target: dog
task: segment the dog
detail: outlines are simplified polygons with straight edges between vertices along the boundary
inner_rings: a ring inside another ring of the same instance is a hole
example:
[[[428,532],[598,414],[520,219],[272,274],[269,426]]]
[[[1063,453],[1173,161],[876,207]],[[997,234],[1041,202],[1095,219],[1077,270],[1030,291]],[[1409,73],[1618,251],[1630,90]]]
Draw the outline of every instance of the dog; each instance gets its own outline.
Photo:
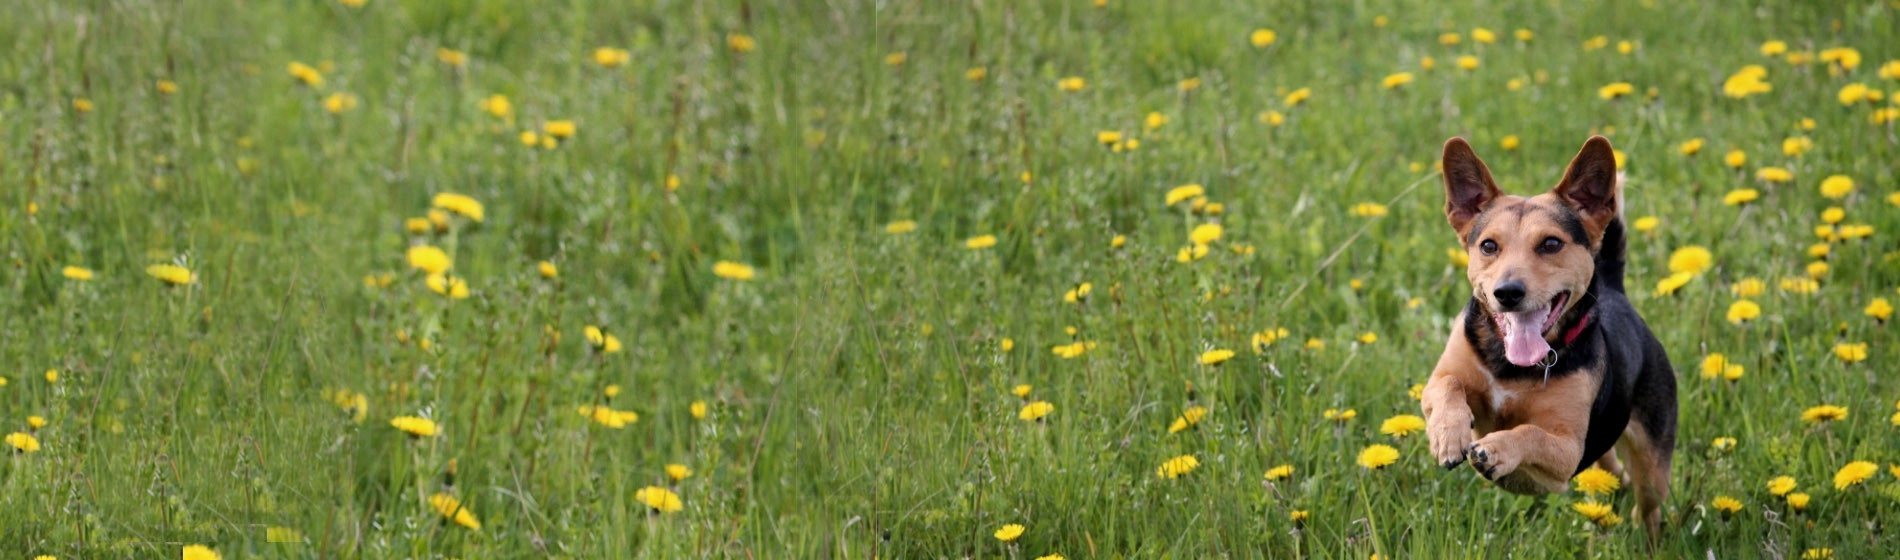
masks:
[[[1610,142],[1599,135],[1588,139],[1553,189],[1530,198],[1504,194],[1466,141],[1455,137],[1445,143],[1442,157],[1447,217],[1469,259],[1466,272],[1473,294],[1451,326],[1449,340],[1421,396],[1430,450],[1439,465],[1449,470],[1466,461],[1500,488],[1520,495],[1564,492],[1573,476],[1594,463],[1621,478],[1636,496],[1632,519],[1640,519],[1653,540],[1661,527],[1661,506],[1668,496],[1677,417],[1676,377],[1665,350],[1625,296],[1626,233],[1621,215],[1622,183]],[[1614,445],[1623,461],[1608,452]]]

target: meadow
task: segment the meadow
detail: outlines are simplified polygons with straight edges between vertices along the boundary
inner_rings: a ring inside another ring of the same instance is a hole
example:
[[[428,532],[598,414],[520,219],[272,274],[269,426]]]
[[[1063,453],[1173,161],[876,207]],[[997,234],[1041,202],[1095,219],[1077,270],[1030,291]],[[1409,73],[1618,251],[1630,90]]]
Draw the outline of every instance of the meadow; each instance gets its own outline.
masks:
[[[13,3],[0,24],[0,388],[0,556],[15,558],[1553,558],[1560,557],[1879,558],[1900,549],[1900,342],[1889,323],[1900,282],[1900,2],[1324,2],[568,0],[75,0]],[[1681,415],[1665,532],[1652,546],[1629,516],[1630,492],[1591,478],[1564,495],[1504,494],[1471,470],[1436,467],[1416,426],[1419,391],[1470,291],[1434,164],[1447,137],[1469,138],[1507,192],[1547,190],[1589,134],[1608,136],[1622,158],[1631,240],[1628,291],[1676,366]]]

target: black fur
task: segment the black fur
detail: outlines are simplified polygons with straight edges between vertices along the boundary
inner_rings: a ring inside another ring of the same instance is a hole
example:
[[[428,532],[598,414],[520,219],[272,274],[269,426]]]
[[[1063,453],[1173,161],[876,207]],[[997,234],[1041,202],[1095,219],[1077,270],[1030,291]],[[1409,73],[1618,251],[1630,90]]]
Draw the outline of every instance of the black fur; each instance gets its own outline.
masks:
[[[1623,277],[1626,255],[1626,238],[1620,217],[1610,222],[1594,255],[1596,270],[1588,288],[1561,320],[1559,333],[1567,333],[1587,316],[1590,320],[1574,341],[1566,345],[1560,338],[1552,347],[1560,358],[1547,370],[1541,366],[1521,367],[1506,361],[1504,343],[1490,317],[1475,297],[1468,301],[1465,311],[1464,335],[1493,376],[1500,379],[1557,379],[1578,374],[1600,374],[1602,382],[1593,401],[1582,459],[1576,470],[1581,472],[1608,451],[1620,437],[1633,412],[1646,429],[1653,444],[1666,453],[1673,449],[1677,410],[1675,376],[1665,350],[1624,295]]]

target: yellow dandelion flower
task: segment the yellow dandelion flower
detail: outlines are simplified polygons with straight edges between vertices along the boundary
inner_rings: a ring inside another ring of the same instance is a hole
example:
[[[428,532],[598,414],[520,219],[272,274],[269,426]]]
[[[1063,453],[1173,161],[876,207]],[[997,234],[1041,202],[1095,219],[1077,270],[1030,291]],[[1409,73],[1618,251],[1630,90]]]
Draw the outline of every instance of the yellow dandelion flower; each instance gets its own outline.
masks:
[[[1719,495],[1710,502],[1711,507],[1726,515],[1731,515],[1739,512],[1745,507],[1739,500],[1729,496],[1723,495]]]
[[[19,432],[9,433],[5,438],[5,442],[14,449],[17,453],[29,453],[38,452],[41,448],[39,440],[34,436],[30,434]]]
[[[1382,87],[1386,89],[1395,89],[1413,82],[1415,78],[1413,74],[1408,72],[1398,72],[1386,76],[1382,81]]]
[[[1759,305],[1749,300],[1744,299],[1733,302],[1729,308],[1727,314],[1727,318],[1730,323],[1739,325],[1745,322],[1759,317],[1761,310]]]
[[[635,500],[640,502],[656,512],[663,514],[677,512],[683,510],[683,502],[677,494],[665,488],[654,486],[648,486],[636,491]]]
[[[94,278],[94,272],[90,269],[77,266],[67,266],[61,269],[61,275],[71,280],[82,281],[88,281]]]
[[[452,268],[452,262],[448,255],[442,249],[428,245],[417,245],[409,248],[406,253],[406,259],[411,267],[432,275],[441,274]]]
[[[1371,470],[1377,470],[1396,462],[1400,455],[1398,450],[1390,446],[1382,444],[1375,444],[1362,449],[1356,461],[1361,467]]]
[[[429,504],[434,511],[446,520],[474,531],[480,531],[481,524],[474,514],[458,499],[446,493],[435,493],[428,498]]]
[[[1731,150],[1725,156],[1724,161],[1727,166],[1731,168],[1739,168],[1746,164],[1747,158],[1745,153],[1741,150]]]
[[[1230,350],[1222,349],[1208,350],[1199,356],[1199,362],[1204,365],[1218,365],[1230,359],[1235,356],[1235,352]]]
[[[1876,297],[1862,310],[1865,315],[1883,323],[1891,318],[1894,311],[1893,307],[1885,297]]]
[[[1705,144],[1704,139],[1699,137],[1683,142],[1676,147],[1679,154],[1686,156],[1692,156],[1698,154]]]
[[[1833,548],[1811,548],[1805,550],[1801,556],[1802,560],[1830,560],[1834,558]]]
[[[715,275],[721,278],[744,281],[753,279],[756,273],[753,267],[740,263],[728,261],[719,261],[714,264],[713,271]]]
[[[988,73],[987,67],[979,66],[967,69],[964,74],[965,79],[973,82],[980,81],[986,78]]]
[[[1830,199],[1838,200],[1845,197],[1853,191],[1855,187],[1853,179],[1844,175],[1832,175],[1823,180],[1819,189],[1822,195]]]
[[[1295,470],[1292,465],[1283,464],[1269,469],[1264,475],[1265,480],[1274,481],[1288,479],[1293,475]]]
[[[507,96],[500,94],[493,94],[482,99],[479,103],[478,107],[480,110],[498,118],[508,118],[512,113],[512,105],[510,100]]]
[[[1852,486],[1862,483],[1878,473],[1879,469],[1875,463],[1857,460],[1849,463],[1837,471],[1833,478],[1834,487],[1838,490],[1844,490]]]
[[[190,270],[180,266],[167,264],[156,264],[146,268],[147,274],[169,285],[182,285],[191,284],[196,281],[196,275]]]
[[[472,197],[452,192],[443,192],[435,195],[432,199],[432,206],[456,213],[476,222],[482,222],[485,214],[483,204]]]
[[[1760,195],[1758,189],[1748,188],[1731,190],[1729,193],[1725,194],[1723,201],[1725,205],[1732,206],[1736,206],[1757,200]]]
[[[1854,363],[1866,360],[1868,356],[1868,343],[1838,343],[1833,347],[1833,351],[1836,356],[1844,362],[1849,363]]]
[[[1508,135],[1500,140],[1500,147],[1505,150],[1508,151],[1517,149],[1521,144],[1519,137],[1515,135]]]
[[[212,549],[203,545],[187,545],[182,548],[181,553],[182,560],[221,560],[222,557]],[[359,6],[362,0],[356,0]]]
[[[1381,423],[1380,432],[1395,437],[1402,438],[1421,431],[1425,428],[1425,421],[1419,416],[1407,414],[1390,417]]]
[[[1003,542],[1015,542],[1025,531],[1024,526],[1019,524],[1006,524],[995,531],[994,537]]]
[[[450,277],[444,274],[430,274],[425,277],[425,286],[436,294],[447,296],[453,299],[466,299],[470,294],[469,289],[465,281],[459,277]]]
[[[707,404],[703,401],[693,401],[689,406],[689,415],[697,420],[702,420],[706,418],[707,414]]]
[[[1599,88],[1597,92],[1599,97],[1604,100],[1611,100],[1619,98],[1629,94],[1634,91],[1633,85],[1627,82],[1615,82]]]
[[[1086,87],[1086,82],[1083,78],[1075,76],[1070,76],[1059,79],[1057,85],[1059,90],[1071,93],[1078,92]]]
[[[1182,415],[1176,418],[1170,426],[1168,431],[1170,434],[1179,432],[1195,426],[1205,417],[1207,411],[1206,407],[1194,406],[1183,411]]]
[[[1199,467],[1200,463],[1195,456],[1189,454],[1175,457],[1166,461],[1158,467],[1156,472],[1158,477],[1166,479],[1175,479],[1190,473]]]
[[[664,470],[670,480],[674,482],[679,482],[691,477],[694,473],[690,468],[682,464],[669,464],[664,467]]]
[[[1673,273],[1684,273],[1699,274],[1708,270],[1713,266],[1713,254],[1706,248],[1695,244],[1678,249],[1671,253],[1668,262],[1668,269]]]
[[[727,45],[730,50],[736,53],[742,54],[751,52],[756,49],[757,45],[755,40],[751,37],[744,34],[733,33],[727,35],[726,40]]]
[[[1593,466],[1573,476],[1572,482],[1577,489],[1589,495],[1608,495],[1620,488],[1621,482],[1616,475],[1597,467]]]
[[[915,221],[909,220],[900,220],[887,223],[884,229],[887,234],[898,235],[908,233],[915,231],[918,225]]]
[[[992,235],[979,235],[981,236],[971,237],[964,242],[966,248],[973,250],[978,250],[993,247],[998,241],[996,236]]]
[[[543,130],[547,136],[557,139],[565,139],[574,136],[577,131],[577,125],[575,121],[571,120],[555,120],[544,123]]]
[[[1036,401],[1027,404],[1019,411],[1018,418],[1025,421],[1037,422],[1041,421],[1055,410],[1054,405],[1046,401]]]
[[[1792,491],[1797,487],[1797,482],[1793,477],[1787,476],[1779,476],[1769,480],[1766,486],[1770,494],[1778,497],[1786,495]]]
[[[1785,501],[1790,507],[1796,511],[1801,511],[1806,509],[1811,499],[1810,495],[1805,493],[1790,493],[1785,497]]]
[[[1806,409],[1802,415],[1802,419],[1807,422],[1819,424],[1844,419],[1848,416],[1849,412],[1847,408],[1834,405],[1821,405]]]
[[[1594,522],[1613,513],[1613,507],[1609,504],[1602,504],[1589,501],[1572,504],[1572,509],[1592,522]]]
[[[1773,183],[1784,183],[1793,179],[1793,175],[1789,170],[1778,167],[1762,167],[1757,169],[1756,176],[1757,179]]]
[[[1165,194],[1164,200],[1165,205],[1172,206],[1180,202],[1194,200],[1192,199],[1203,197],[1205,192],[1204,188],[1198,184],[1187,184],[1175,187],[1171,189]]]
[[[1190,240],[1197,245],[1207,245],[1219,240],[1222,235],[1224,230],[1220,224],[1212,223],[1197,225],[1190,233]]]
[[[391,420],[392,426],[414,437],[432,437],[439,434],[440,430],[437,424],[429,419],[411,416],[400,416]]]

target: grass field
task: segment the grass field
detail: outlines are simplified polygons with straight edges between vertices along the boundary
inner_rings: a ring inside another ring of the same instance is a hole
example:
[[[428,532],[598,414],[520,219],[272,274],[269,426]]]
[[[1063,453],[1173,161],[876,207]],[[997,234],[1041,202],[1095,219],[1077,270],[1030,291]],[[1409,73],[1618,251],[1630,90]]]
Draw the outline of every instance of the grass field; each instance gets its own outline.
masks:
[[[1420,412],[1416,398],[1469,291],[1433,164],[1446,137],[1468,137],[1509,192],[1546,190],[1589,134],[1606,134],[1626,159],[1631,298],[1669,350],[1682,392],[1674,487],[1656,554],[1674,557],[1879,558],[1900,549],[1900,340],[1885,322],[1900,283],[1900,138],[1900,2],[1522,2],[1460,6],[1429,2],[894,2],[379,0],[77,1],[12,4],[0,37],[0,428],[12,453],[0,466],[0,556],[15,558],[651,558],[1524,558],[1649,556],[1629,491],[1518,498],[1465,469],[1436,469],[1421,434],[1388,435],[1387,419]],[[1398,452],[1389,466],[1361,467],[1361,452],[1378,444]],[[1595,523],[1578,504],[1614,506]]]

